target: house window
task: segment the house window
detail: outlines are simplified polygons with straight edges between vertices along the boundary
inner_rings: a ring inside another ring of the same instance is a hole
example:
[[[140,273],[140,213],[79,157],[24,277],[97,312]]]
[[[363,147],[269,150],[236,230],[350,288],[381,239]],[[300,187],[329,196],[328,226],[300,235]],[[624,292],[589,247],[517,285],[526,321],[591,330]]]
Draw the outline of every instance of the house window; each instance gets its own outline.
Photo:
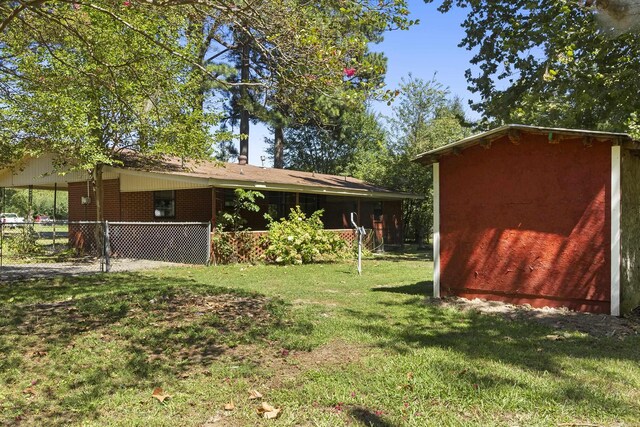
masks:
[[[154,191],[154,218],[175,218],[175,191],[171,190],[166,191]]]

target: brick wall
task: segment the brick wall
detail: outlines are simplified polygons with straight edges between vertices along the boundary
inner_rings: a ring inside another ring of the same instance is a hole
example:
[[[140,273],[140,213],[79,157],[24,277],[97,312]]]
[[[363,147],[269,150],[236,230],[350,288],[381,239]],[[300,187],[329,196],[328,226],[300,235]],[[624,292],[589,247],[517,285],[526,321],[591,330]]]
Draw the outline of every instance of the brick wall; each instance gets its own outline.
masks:
[[[207,222],[212,220],[212,188],[203,188],[200,189],[176,190],[176,216],[175,220],[181,222]]]
[[[150,222],[154,221],[153,196],[153,192],[126,192],[121,194],[121,204],[122,220],[125,221],[146,222]]]
[[[210,188],[197,189],[175,190],[175,218],[165,219],[154,218],[154,192],[131,192],[121,193],[121,209],[123,221],[148,222],[158,221],[195,222],[207,222],[211,220],[212,205],[211,207],[212,191]]]
[[[94,187],[90,184],[89,187],[89,196],[92,202],[84,206],[81,201],[83,197],[87,197],[87,182],[78,182],[74,183],[69,183],[68,189],[69,221],[96,221],[96,199]],[[103,208],[105,219],[109,221],[117,221],[121,220],[121,201],[119,189],[119,179],[103,181],[104,197]]]

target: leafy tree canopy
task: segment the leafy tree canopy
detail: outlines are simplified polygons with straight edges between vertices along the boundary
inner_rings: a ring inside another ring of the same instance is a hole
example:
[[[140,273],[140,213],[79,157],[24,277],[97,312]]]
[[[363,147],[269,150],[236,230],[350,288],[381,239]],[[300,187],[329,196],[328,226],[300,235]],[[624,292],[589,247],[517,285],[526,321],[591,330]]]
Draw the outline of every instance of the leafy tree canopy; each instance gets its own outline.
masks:
[[[471,63],[476,67],[466,71],[471,90],[479,95],[479,100],[471,107],[484,115],[486,122],[514,122],[618,131],[631,129],[638,120],[636,113],[640,110],[640,99],[637,95],[640,89],[640,33],[632,31],[625,32],[611,31],[612,20],[597,18],[608,17],[625,1],[540,0],[493,1],[485,0],[445,0],[440,3],[439,11],[446,12],[455,6],[469,9],[463,25],[466,35],[459,45],[475,52]]]
[[[358,153],[352,165],[354,175],[371,182],[401,191],[424,196],[423,200],[404,200],[403,205],[403,215],[405,222],[405,235],[414,237],[417,243],[422,244],[432,226],[432,177],[430,168],[426,168],[412,161],[418,154],[460,139],[470,134],[471,128],[467,122],[459,99],[452,97],[448,89],[434,79],[427,81],[409,75],[401,80],[399,96],[393,108],[393,115],[388,121],[388,136],[385,144],[381,150],[363,150]]]

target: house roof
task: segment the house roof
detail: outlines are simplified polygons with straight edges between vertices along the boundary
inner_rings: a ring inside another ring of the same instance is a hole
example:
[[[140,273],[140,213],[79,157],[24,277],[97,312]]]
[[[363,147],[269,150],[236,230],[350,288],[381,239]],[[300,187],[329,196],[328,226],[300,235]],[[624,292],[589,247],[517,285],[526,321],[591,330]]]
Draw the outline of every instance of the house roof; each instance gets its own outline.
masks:
[[[183,162],[180,158],[162,157],[147,158],[129,151],[120,153],[119,158],[122,164],[105,167],[103,174],[104,179],[120,179],[120,189],[124,192],[213,187],[222,188],[240,188],[264,191],[282,191],[383,199],[418,199],[424,197],[413,194],[398,192],[351,177],[245,165],[208,160]],[[52,163],[53,155],[46,155],[38,158],[24,159],[15,169],[8,168],[0,171],[0,186],[13,187],[22,187],[31,185],[35,188],[53,188],[54,183],[65,189],[70,182],[86,181],[89,177],[85,172],[73,171],[63,174],[53,171]]]
[[[631,136],[625,133],[621,133],[574,129],[544,127],[516,124],[509,124],[491,130],[473,135],[463,139],[426,152],[415,157],[414,161],[427,165],[437,162],[440,157],[446,155],[459,152],[467,148],[477,145],[488,144],[497,139],[507,135],[511,138],[515,138],[519,137],[519,132],[539,134],[548,134],[549,140],[566,138],[589,137],[594,142],[616,139],[622,142],[632,142],[633,140]]]
[[[368,183],[352,177],[282,169],[260,167],[256,166],[205,160],[201,161],[183,161],[177,158],[166,157],[150,159],[141,157],[131,152],[121,154],[123,164],[121,168],[127,171],[136,171],[148,174],[159,174],[167,176],[192,178],[206,180],[210,186],[233,188],[248,188],[260,190],[286,191],[362,197],[370,197],[390,199],[423,198],[419,195],[395,191]]]

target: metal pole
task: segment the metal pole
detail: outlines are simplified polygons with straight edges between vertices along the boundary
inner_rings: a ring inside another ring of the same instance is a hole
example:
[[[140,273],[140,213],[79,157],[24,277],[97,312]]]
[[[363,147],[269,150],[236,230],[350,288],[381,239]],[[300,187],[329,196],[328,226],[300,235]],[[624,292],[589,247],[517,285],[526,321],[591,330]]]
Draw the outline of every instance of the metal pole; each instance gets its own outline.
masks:
[[[53,234],[53,250],[55,254],[56,238],[56,230],[55,225],[56,227],[57,201],[57,183],[54,183],[54,195],[52,220]]]
[[[207,257],[206,264],[208,267],[211,263],[212,242],[211,241],[212,224],[213,223],[209,222],[207,235],[208,236],[207,241]]]
[[[361,266],[362,248],[362,240],[364,232],[364,227],[358,227],[356,220],[357,215],[355,212],[351,212],[350,217],[350,221],[356,232],[358,237],[358,264],[357,266],[358,274],[361,275],[361,270],[362,270]]]
[[[361,266],[362,258],[362,230],[358,228],[358,274],[361,275],[362,271],[362,264]]]
[[[105,267],[103,271],[110,272],[110,245],[109,238],[110,240],[109,230],[109,226],[108,221],[104,221],[103,250],[103,258]]]
[[[28,190],[28,209],[27,222],[32,222],[33,220],[33,185],[29,185]]]

